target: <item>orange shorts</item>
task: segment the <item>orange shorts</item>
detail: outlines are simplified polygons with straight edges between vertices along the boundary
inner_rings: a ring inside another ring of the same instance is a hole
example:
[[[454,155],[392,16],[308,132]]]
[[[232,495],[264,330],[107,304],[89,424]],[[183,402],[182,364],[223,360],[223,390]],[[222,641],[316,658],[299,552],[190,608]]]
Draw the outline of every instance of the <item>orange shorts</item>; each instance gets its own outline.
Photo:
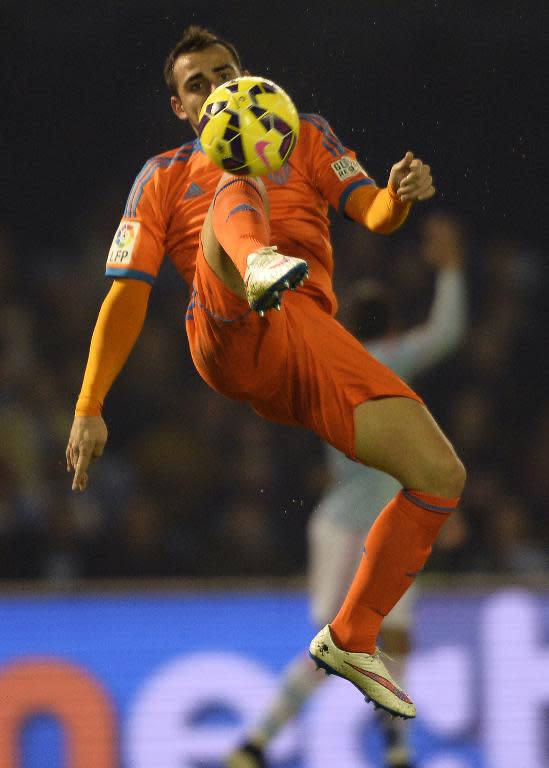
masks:
[[[388,368],[373,358],[357,339],[353,336],[312,297],[299,290],[284,293],[281,312],[270,310],[263,318],[250,309],[247,302],[230,292],[210,268],[200,247],[197,256],[194,287],[187,312],[186,325],[192,358],[200,375],[213,389],[230,398],[247,401],[261,416],[279,423],[306,427],[354,459],[354,410],[358,404],[372,398],[405,396],[421,402],[421,398]]]

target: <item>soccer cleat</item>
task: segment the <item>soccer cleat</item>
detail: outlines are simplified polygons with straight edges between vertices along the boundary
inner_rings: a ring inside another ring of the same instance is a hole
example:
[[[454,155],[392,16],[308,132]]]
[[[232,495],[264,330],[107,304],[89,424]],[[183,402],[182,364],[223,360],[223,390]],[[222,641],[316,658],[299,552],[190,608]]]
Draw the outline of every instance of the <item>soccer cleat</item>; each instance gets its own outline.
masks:
[[[266,763],[261,749],[249,743],[245,743],[234,751],[228,758],[225,764],[225,768],[266,768]]]
[[[283,255],[277,252],[276,246],[268,246],[252,253],[247,258],[247,267],[244,279],[247,299],[251,308],[256,311],[262,316],[266,310],[280,307],[281,295],[287,289],[294,290],[298,285],[302,285],[304,279],[308,277],[308,263],[302,259]]]
[[[309,654],[318,667],[323,669],[329,674],[334,674],[350,681],[365,697],[366,701],[373,703],[375,708],[381,708],[393,715],[405,718],[413,718],[416,714],[415,706],[390,675],[381,658],[379,649],[373,654],[345,651],[337,647],[332,638],[328,624],[312,639],[309,650]]]

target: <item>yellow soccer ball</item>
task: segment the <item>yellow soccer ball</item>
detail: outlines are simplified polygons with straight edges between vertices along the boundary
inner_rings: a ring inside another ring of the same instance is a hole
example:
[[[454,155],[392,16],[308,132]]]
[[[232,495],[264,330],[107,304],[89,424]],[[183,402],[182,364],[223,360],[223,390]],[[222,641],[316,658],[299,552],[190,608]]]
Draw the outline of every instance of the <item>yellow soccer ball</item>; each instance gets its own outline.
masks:
[[[274,173],[287,161],[296,145],[299,134],[299,115],[292,101],[285,91],[273,82],[261,77],[242,76],[226,82],[214,90],[204,103],[199,116],[199,131],[200,141],[206,155],[223,170],[238,175],[260,176]]]

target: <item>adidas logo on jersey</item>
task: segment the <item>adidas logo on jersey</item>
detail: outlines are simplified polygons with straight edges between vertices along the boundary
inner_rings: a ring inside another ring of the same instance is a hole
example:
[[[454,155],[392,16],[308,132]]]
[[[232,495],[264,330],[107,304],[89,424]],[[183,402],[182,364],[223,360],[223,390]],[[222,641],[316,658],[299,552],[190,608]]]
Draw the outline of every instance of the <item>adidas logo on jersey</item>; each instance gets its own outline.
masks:
[[[196,183],[193,182],[188,188],[185,193],[184,196],[185,199],[195,198],[204,194],[204,190]]]

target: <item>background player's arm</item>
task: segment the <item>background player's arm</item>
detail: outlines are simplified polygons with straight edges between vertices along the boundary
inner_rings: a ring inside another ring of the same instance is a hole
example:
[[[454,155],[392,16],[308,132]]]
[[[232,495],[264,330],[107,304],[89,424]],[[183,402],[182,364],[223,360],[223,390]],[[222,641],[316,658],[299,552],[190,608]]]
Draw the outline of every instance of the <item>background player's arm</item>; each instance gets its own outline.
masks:
[[[107,429],[101,414],[104,399],[116,377],[124,365],[141,331],[146,315],[151,286],[144,281],[127,279],[129,280],[115,280],[101,307],[93,334],[81,392],[77,402],[74,419],[66,450],[67,471],[74,471],[72,489],[85,490],[88,482],[88,470],[91,460],[102,455],[107,438]]]
[[[421,247],[421,255],[436,271],[433,302],[426,322],[390,340],[370,343],[367,348],[379,359],[405,378],[412,377],[435,365],[455,350],[464,338],[467,327],[467,293],[464,269],[464,248],[462,231],[457,222],[448,215],[437,213],[427,218],[423,224],[423,241]]]

